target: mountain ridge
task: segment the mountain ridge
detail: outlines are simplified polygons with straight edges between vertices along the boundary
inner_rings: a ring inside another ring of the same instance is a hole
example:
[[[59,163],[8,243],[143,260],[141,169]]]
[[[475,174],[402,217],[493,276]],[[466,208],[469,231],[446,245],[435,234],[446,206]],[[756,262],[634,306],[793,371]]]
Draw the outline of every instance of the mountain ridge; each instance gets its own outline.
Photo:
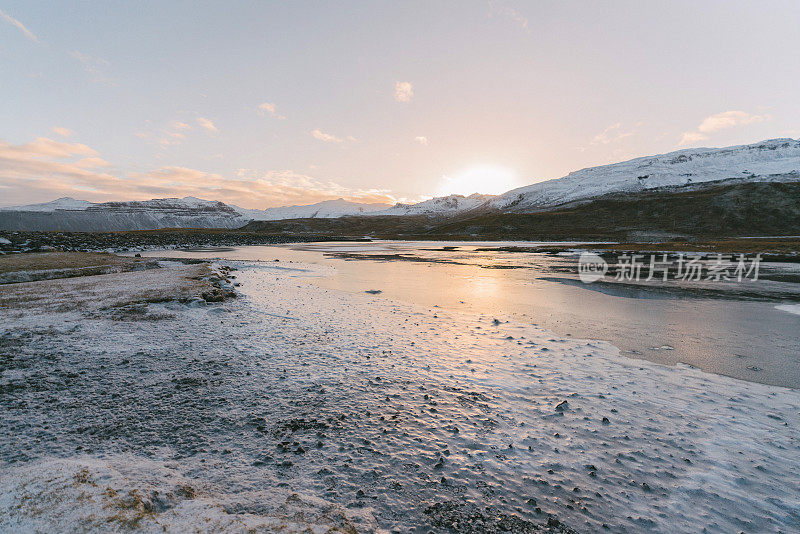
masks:
[[[764,180],[773,175],[780,176],[800,171],[800,140],[780,138],[749,144],[718,148],[690,148],[657,155],[640,157],[618,163],[586,168],[572,172],[563,177],[518,188],[499,195],[488,203],[486,207],[523,213],[527,210],[550,207],[576,200],[591,198],[614,192],[642,191],[659,187],[684,185],[742,177]]]
[[[422,216],[429,217],[447,217],[486,212],[513,213],[531,213],[600,197],[609,194],[648,191],[722,181],[753,182],[796,181],[800,170],[800,139],[778,138],[750,144],[718,148],[690,148],[657,155],[640,157],[617,163],[581,169],[560,178],[539,182],[497,195],[451,195],[433,198],[414,204],[357,203],[342,199],[326,200],[314,204],[277,207],[261,210],[243,208],[218,201],[190,197],[96,203],[65,197],[49,202],[0,209],[0,230],[23,230],[113,231],[170,228],[239,228],[251,221],[275,221],[293,219],[383,216],[398,217]]]

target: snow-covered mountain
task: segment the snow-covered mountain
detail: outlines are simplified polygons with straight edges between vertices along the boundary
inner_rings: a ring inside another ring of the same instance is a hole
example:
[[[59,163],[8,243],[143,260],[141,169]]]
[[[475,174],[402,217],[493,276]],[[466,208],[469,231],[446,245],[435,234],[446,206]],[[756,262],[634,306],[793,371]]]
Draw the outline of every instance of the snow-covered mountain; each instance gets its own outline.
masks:
[[[483,205],[495,197],[495,195],[487,195],[475,193],[469,196],[457,195],[456,194],[443,197],[438,197],[414,204],[405,204],[399,203],[388,209],[373,212],[368,214],[377,216],[384,215],[400,216],[407,215],[451,215],[468,211]]]
[[[343,216],[351,216],[371,214],[387,208],[387,204],[375,203],[355,203],[340,198],[335,200],[328,200],[309,205],[299,205],[283,207],[269,208],[262,210],[235,208],[244,216],[254,220],[276,220],[302,218],[335,218]]]
[[[62,198],[48,203],[0,208],[0,229],[10,230],[71,231],[106,231],[145,230],[167,228],[240,228],[252,220],[276,220],[298,218],[331,218],[349,215],[362,215],[387,208],[386,204],[364,204],[351,202],[340,199],[320,202],[316,204],[264,209],[247,209],[217,201],[204,200],[193,197],[169,198],[140,201],[95,203],[69,198]]]
[[[172,198],[141,201],[94,203],[68,198],[63,198],[43,204],[13,207],[0,209],[0,229],[12,230],[69,231],[85,231],[92,232],[159,229],[164,228],[238,228],[250,221],[235,208],[220,202],[187,197],[182,199]]]
[[[615,192],[625,192],[738,178],[749,181],[777,180],[794,171],[800,173],[800,140],[786,139],[772,139],[753,144],[719,148],[698,148],[681,150],[661,155],[642,157],[624,162],[579,170],[561,178],[538,183],[509,191],[489,201],[486,206],[503,211],[520,212],[531,211]]]
[[[78,211],[83,210],[95,204],[89,201],[79,200],[69,197],[63,197],[56,200],[44,203],[17,206],[5,208],[0,207],[0,211],[22,211],[45,212],[51,212],[57,210],[73,210]]]

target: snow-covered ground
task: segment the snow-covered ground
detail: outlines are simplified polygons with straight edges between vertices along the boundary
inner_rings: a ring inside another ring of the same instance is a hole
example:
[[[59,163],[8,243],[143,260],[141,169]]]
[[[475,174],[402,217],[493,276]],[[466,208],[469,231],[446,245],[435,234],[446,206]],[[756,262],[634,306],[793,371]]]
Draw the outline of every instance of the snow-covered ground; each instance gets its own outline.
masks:
[[[123,321],[69,307],[64,311],[0,310],[0,406],[0,531],[108,530],[132,526],[150,530],[244,530],[249,527],[326,530],[330,527],[424,532],[450,525],[461,531],[497,529],[499,524],[533,525],[552,515],[578,531],[641,532],[792,532],[800,529],[800,391],[739,381],[684,367],[667,367],[626,358],[606,342],[560,338],[542,329],[497,318],[401,304],[373,295],[324,290],[308,279],[329,274],[323,267],[298,264],[236,263],[244,297],[222,306],[189,308],[175,303],[151,304],[153,320]]]

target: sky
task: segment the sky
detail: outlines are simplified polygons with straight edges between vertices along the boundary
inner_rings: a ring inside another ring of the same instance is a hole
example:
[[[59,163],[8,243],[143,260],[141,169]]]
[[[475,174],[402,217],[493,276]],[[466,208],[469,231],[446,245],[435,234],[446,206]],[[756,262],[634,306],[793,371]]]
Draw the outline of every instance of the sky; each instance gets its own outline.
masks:
[[[683,148],[727,146],[780,137],[800,137],[800,2],[791,1],[459,1],[281,2],[0,1],[0,206],[43,202],[66,196],[95,201],[194,196],[254,208],[311,203],[339,197],[362,202],[411,202],[446,194],[495,193],[564,175],[575,170]]]

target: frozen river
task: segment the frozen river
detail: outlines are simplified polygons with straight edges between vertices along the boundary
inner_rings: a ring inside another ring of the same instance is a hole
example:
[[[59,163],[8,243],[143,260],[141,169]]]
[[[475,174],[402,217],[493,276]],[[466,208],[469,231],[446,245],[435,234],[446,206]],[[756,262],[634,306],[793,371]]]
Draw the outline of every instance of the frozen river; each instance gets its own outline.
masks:
[[[768,288],[776,297],[741,295],[735,283],[726,284],[724,293],[677,287],[670,283],[657,287],[577,283],[575,258],[568,256],[504,251],[502,245],[534,245],[530,243],[353,242],[245,247],[222,251],[170,251],[169,255],[274,261],[299,261],[334,268],[332,276],[314,279],[319,286],[358,294],[368,290],[382,290],[381,296],[405,303],[442,307],[459,312],[492,314],[543,327],[565,337],[608,340],[627,356],[672,365],[681,362],[707,371],[751,381],[800,388],[800,316],[774,308],[787,302],[800,302],[800,284],[761,280],[756,286]],[[157,257],[163,252],[150,252]]]

